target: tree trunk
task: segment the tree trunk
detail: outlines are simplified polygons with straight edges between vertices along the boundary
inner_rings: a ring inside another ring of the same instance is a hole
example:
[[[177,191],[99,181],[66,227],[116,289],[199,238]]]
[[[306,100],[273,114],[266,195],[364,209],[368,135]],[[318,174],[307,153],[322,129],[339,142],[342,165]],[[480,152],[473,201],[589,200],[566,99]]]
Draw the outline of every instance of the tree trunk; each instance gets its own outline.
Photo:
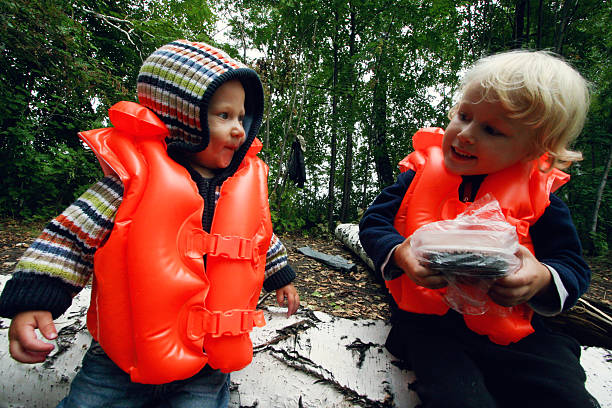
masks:
[[[483,40],[481,47],[484,45],[484,49],[488,55],[491,49],[492,31],[492,25],[490,19],[491,11],[491,7],[490,0],[485,0],[484,5],[484,14],[483,19],[486,23],[486,29],[485,33],[486,37]]]
[[[292,95],[287,117],[287,118],[284,124],[282,138],[277,166],[277,175],[273,189],[270,195],[276,197],[277,204],[277,208],[280,208],[282,194],[282,190],[287,174],[288,174],[286,165],[283,172],[283,163],[285,163],[285,156],[286,146],[288,146],[288,140],[292,131],[292,123],[294,115],[296,101],[298,92],[299,74],[299,69],[296,67],[295,78],[295,82],[292,88],[294,91]],[[300,48],[297,55],[299,55],[303,52]],[[279,192],[278,190],[280,186],[281,190]]]
[[[472,10],[471,6],[468,5],[467,10],[467,24],[468,34],[467,38],[468,44],[468,52],[473,54],[474,49],[473,36],[473,19]]]
[[[370,147],[371,144],[366,144],[366,155],[365,159],[363,163],[362,184],[361,203],[360,208],[365,211],[368,205],[367,194],[369,183],[370,178],[369,177],[370,172],[369,169],[371,148]]]
[[[518,0],[515,4],[515,13],[514,36],[514,42],[516,47],[518,48],[522,47],[524,40],[524,30],[525,8],[525,0]]]
[[[559,54],[562,54],[565,37],[568,28],[572,17],[575,12],[578,5],[578,0],[565,0],[562,5],[561,16],[558,27],[557,32],[554,51]]]
[[[530,0],[526,0],[526,25],[524,33],[524,41],[529,45],[531,34],[531,4]]]
[[[593,240],[597,229],[597,225],[598,215],[602,199],[603,194],[606,184],[612,162],[612,146],[610,146],[608,158],[602,178],[597,192],[595,206],[593,212],[591,228],[590,233],[590,239]],[[594,245],[593,248],[597,248]]]
[[[264,148],[263,153],[264,161],[268,162],[270,158],[269,156],[270,140],[270,121],[272,105],[272,95],[275,93],[274,82],[276,74],[276,69],[269,69],[268,82],[268,91],[266,107],[265,118],[265,129],[263,139]],[[274,53],[278,50],[279,36],[275,36],[276,45],[273,48],[274,51],[268,56],[267,61],[270,67],[274,65],[275,57]]]
[[[271,194],[276,197],[277,208],[280,208],[287,180],[289,176],[289,167],[285,166],[285,170],[281,172],[282,165],[285,161],[284,151],[286,143],[291,145],[296,138],[300,141],[303,150],[306,148],[305,142],[299,134],[307,91],[307,86],[310,73],[312,59],[308,59],[306,66],[306,70],[302,76],[302,81],[300,101],[295,125],[291,125],[295,109],[295,102],[298,92],[299,72],[296,71],[296,78],[295,89],[290,108],[289,117],[286,123],[283,141],[281,148],[280,156],[278,164],[278,175],[276,184]],[[316,36],[318,21],[315,21],[312,39],[314,44]],[[300,53],[306,61],[305,54],[302,47]],[[290,135],[293,135],[289,144]]]
[[[346,141],[345,162],[344,175],[343,192],[340,213],[340,220],[343,222],[347,222],[348,215],[350,211],[350,199],[352,191],[352,167],[353,145],[353,137],[352,130],[348,130],[346,133]]]
[[[327,212],[327,219],[328,229],[330,233],[334,230],[334,219],[335,195],[334,188],[336,172],[337,148],[337,90],[338,68],[338,47],[337,29],[335,34],[332,39],[333,55],[333,74],[332,97],[331,135],[331,150],[328,195]],[[337,10],[334,11],[336,27],[339,27],[339,17],[338,12]]]
[[[348,67],[349,73],[349,82],[352,88],[352,92],[348,97],[347,121],[346,126],[346,141],[344,173],[343,192],[340,213],[340,220],[346,223],[350,210],[350,200],[352,193],[352,177],[353,165],[352,161],[353,155],[353,133],[355,117],[354,110],[354,101],[356,97],[357,86],[356,81],[355,69],[352,62],[355,52],[356,24],[355,17],[355,12],[351,9],[350,16],[350,22],[349,56],[350,66]]]
[[[387,86],[387,75],[384,69],[379,69],[376,73],[376,83],[374,89],[373,114],[373,138],[371,138],[374,145],[372,151],[379,183],[379,188],[389,185],[393,182],[393,173],[388,151],[386,137]],[[379,68],[382,65],[378,64]]]
[[[543,6],[543,0],[539,0],[538,9],[537,22],[536,45],[536,49],[541,49],[542,43],[542,28]]]

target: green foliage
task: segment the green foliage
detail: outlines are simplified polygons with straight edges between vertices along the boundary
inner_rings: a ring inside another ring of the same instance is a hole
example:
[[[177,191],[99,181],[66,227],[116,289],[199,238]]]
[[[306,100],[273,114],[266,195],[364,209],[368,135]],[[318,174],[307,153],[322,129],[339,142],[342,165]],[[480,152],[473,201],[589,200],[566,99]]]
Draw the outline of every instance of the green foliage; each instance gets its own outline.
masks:
[[[101,175],[93,155],[83,147],[77,136],[78,131],[107,126],[107,108],[121,100],[135,100],[135,82],[143,58],[160,45],[177,38],[207,39],[206,32],[215,20],[205,0],[184,0],[168,2],[159,0],[82,0],[70,1],[64,0],[22,1],[0,0],[0,166],[3,176],[0,192],[0,216],[9,215],[23,218],[48,217],[63,209],[73,198]]]
[[[260,50],[260,56],[252,63],[258,68],[266,88],[269,114],[262,135],[267,141],[265,153],[271,168],[271,191],[279,216],[304,217],[290,209],[297,208],[294,200],[285,199],[283,178],[288,148],[296,134],[305,139],[308,180],[305,190],[319,199],[299,204],[323,221],[332,192],[328,188],[330,175],[334,174],[333,191],[344,189],[344,169],[352,175],[348,218],[355,221],[380,190],[380,163],[386,162],[397,172],[396,163],[412,150],[411,135],[422,126],[446,126],[446,114],[453,102],[453,92],[462,70],[480,56],[519,47],[549,49],[562,54],[593,83],[593,103],[588,123],[575,148],[584,153],[585,160],[571,168],[572,180],[560,193],[569,204],[583,242],[593,238],[595,250],[602,250],[612,239],[610,182],[604,190],[598,215],[597,234],[590,234],[596,198],[611,145],[612,79],[610,59],[611,31],[611,4],[590,0],[578,2],[543,1],[540,15],[539,2],[485,1],[398,1],[389,7],[389,1],[375,0],[323,2],[315,0],[286,1],[244,0],[225,4],[232,17],[232,35],[238,45]],[[349,134],[352,138],[352,163],[345,162]],[[332,138],[337,137],[335,168],[332,174]],[[340,209],[337,197],[331,204],[336,220]],[[519,9],[520,3],[530,8]]]
[[[604,234],[599,232],[589,233],[591,241],[594,243],[593,253],[598,254],[609,254],[609,248],[608,243]]]
[[[271,209],[271,217],[276,233],[289,232],[296,232],[301,230],[306,223],[306,218],[299,207],[292,205],[291,201],[294,201],[294,196],[285,193],[281,198],[281,205],[279,209]]]
[[[266,102],[264,120],[259,136],[264,143],[263,155],[270,168],[269,186],[273,220],[278,231],[317,231],[325,233],[341,217],[355,223],[382,187],[382,171],[386,168],[391,178],[397,174],[397,162],[412,150],[411,135],[422,126],[447,126],[446,113],[453,103],[453,93],[463,69],[480,56],[519,47],[550,49],[562,54],[591,82],[593,94],[590,114],[584,131],[574,145],[585,158],[571,167],[572,181],[559,192],[570,207],[586,249],[598,254],[612,245],[612,191],[609,181],[602,191],[596,233],[591,233],[596,203],[612,143],[612,38],[611,3],[592,0],[573,2],[546,0],[539,2],[488,1],[340,0],[332,2],[317,0],[224,0],[213,4],[203,0],[80,0],[0,1],[0,169],[5,176],[0,191],[0,214],[24,217],[46,216],[65,206],[81,190],[100,175],[94,158],[80,145],[76,131],[106,126],[106,108],[122,99],[134,100],[135,80],[143,58],[160,45],[177,38],[211,41],[219,20],[231,24],[227,34],[233,46],[222,45],[228,52],[256,68],[263,80]],[[285,177],[291,144],[297,136],[304,140],[307,181],[305,189],[298,189]],[[332,211],[332,223],[328,224],[328,208]]]
[[[93,153],[82,148],[75,148],[64,145],[52,146],[42,151],[35,149],[32,143],[25,143],[11,150],[13,156],[9,157],[3,151],[0,157],[0,172],[4,175],[3,182],[5,187],[0,197],[0,218],[7,217],[25,219],[48,219],[55,215],[59,210],[72,202],[76,197],[82,193],[85,187],[98,179],[102,174]],[[31,130],[14,128],[12,135],[15,139],[19,138],[23,140],[31,137]]]

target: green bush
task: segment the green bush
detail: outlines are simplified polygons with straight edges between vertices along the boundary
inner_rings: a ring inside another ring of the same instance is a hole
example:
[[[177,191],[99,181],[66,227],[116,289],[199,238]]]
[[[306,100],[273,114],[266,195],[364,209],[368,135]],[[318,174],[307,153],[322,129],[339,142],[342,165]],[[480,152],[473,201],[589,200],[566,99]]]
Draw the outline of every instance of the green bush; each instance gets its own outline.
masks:
[[[3,175],[3,187],[0,191],[0,217],[6,217],[29,220],[50,218],[60,212],[67,206],[91,184],[101,177],[102,173],[92,152],[83,148],[77,149],[62,145],[48,147],[42,151],[35,149],[33,143],[22,143],[11,150],[12,158],[5,152],[0,153],[0,171]],[[15,132],[22,132],[21,136],[12,134],[20,140],[27,140],[26,129],[11,129]]]

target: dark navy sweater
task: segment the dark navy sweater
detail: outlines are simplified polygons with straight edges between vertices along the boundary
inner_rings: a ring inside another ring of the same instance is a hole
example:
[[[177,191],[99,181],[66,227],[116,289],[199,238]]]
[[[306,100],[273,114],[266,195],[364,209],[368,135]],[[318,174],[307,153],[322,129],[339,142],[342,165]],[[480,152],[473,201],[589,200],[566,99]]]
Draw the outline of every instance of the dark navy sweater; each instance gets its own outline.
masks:
[[[591,272],[581,254],[582,250],[580,242],[568,208],[562,200],[553,194],[550,195],[550,205],[529,231],[533,242],[536,259],[556,270],[568,294],[563,309],[567,310],[576,303],[578,299],[587,289],[590,281]],[[402,243],[405,239],[393,226],[394,219],[404,196],[414,177],[414,171],[410,170],[400,174],[395,184],[384,189],[365,212],[360,223],[360,240],[364,249],[374,263],[377,273],[381,273],[381,267],[394,247]],[[474,197],[484,176],[476,176],[480,178],[469,180],[477,187],[471,189]]]

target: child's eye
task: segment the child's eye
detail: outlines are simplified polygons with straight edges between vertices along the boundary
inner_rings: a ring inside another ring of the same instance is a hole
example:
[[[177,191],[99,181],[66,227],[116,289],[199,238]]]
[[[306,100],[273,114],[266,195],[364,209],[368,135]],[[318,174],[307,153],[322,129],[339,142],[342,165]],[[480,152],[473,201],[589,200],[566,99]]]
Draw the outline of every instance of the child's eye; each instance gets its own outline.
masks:
[[[463,121],[467,121],[468,119],[467,115],[463,112],[458,112],[457,115],[459,119],[459,120]]]
[[[498,136],[504,136],[504,134],[491,126],[487,125],[484,126],[484,131],[488,134]]]
[[[244,115],[240,115],[242,116],[239,116],[238,121],[242,124],[244,121]]]
[[[229,115],[228,117],[228,113],[224,112],[222,112],[218,114],[219,117],[223,119],[228,119]]]

